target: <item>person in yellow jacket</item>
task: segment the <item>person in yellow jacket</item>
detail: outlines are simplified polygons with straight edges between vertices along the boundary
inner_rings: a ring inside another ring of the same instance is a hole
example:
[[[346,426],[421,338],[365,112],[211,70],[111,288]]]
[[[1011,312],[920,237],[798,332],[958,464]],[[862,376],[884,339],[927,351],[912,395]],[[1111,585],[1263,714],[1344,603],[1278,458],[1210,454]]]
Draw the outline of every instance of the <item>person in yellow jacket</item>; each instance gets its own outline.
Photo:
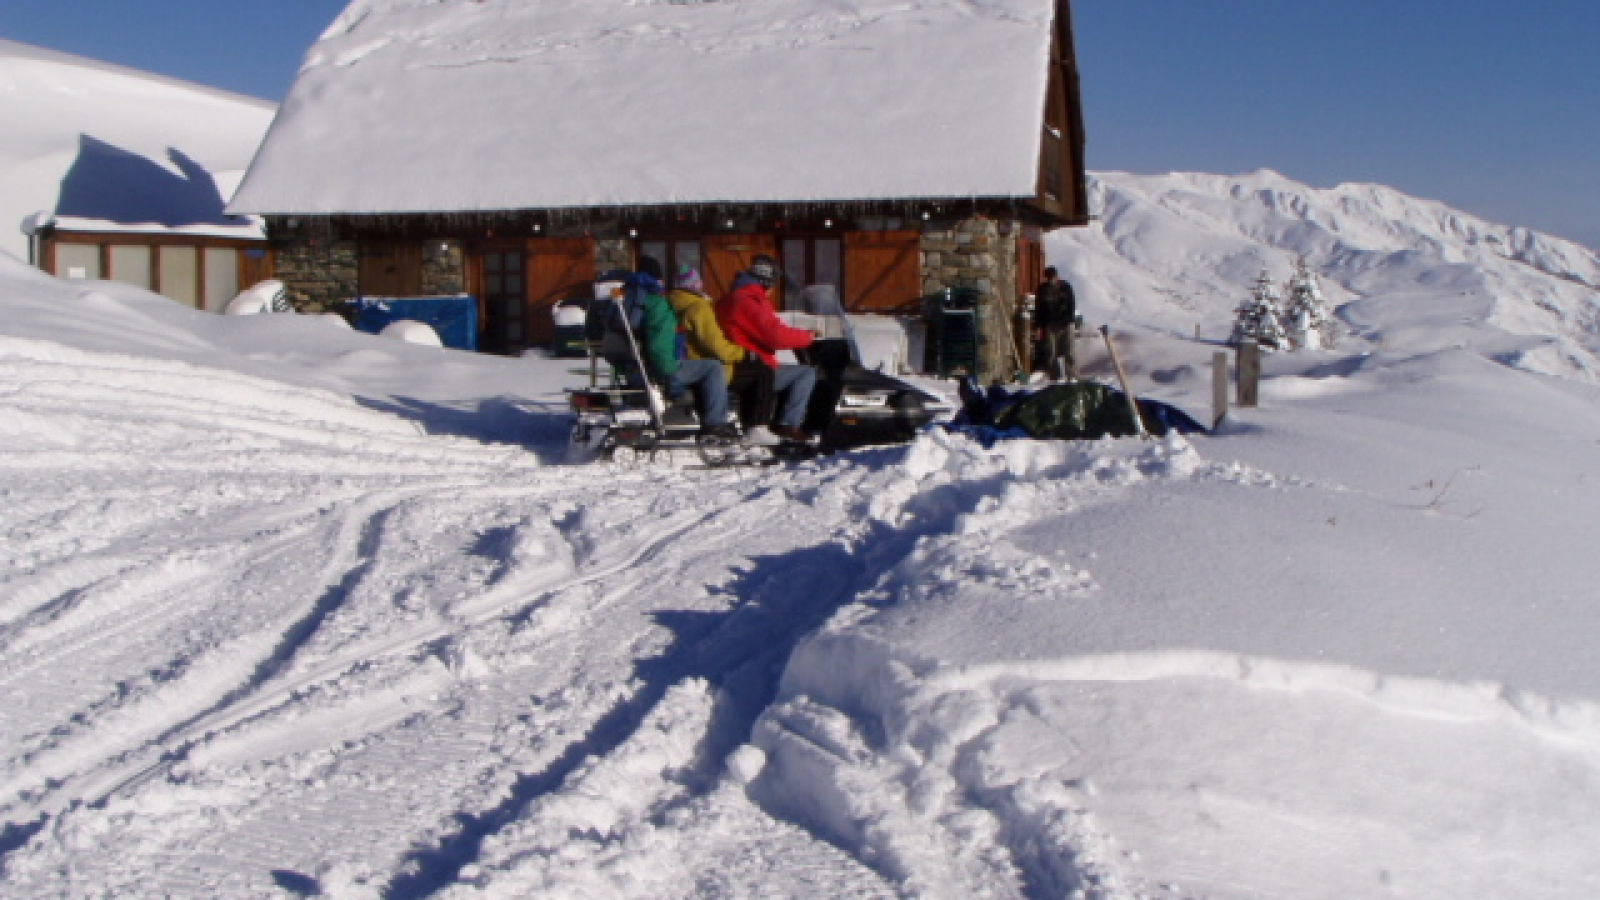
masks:
[[[678,267],[674,281],[675,287],[668,298],[685,338],[687,355],[691,359],[716,359],[723,363],[727,382],[740,397],[741,419],[746,423],[745,441],[750,444],[769,445],[780,442],[767,426],[774,412],[772,368],[753,358],[743,347],[729,340],[722,330],[715,314],[713,302],[704,292],[703,280],[695,268],[686,264]]]

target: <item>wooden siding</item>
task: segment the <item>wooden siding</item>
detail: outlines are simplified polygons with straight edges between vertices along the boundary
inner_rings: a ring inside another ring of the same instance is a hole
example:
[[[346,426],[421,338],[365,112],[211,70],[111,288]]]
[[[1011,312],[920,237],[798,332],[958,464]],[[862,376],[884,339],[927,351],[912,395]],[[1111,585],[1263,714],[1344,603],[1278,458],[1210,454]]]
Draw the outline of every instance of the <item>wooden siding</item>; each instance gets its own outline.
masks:
[[[1086,141],[1070,4],[1063,0],[1057,6],[1057,19],[1052,36],[1043,131],[1041,135],[1040,170],[1036,202],[1041,209],[1069,225],[1080,226],[1088,224],[1090,217],[1085,156]]]
[[[884,232],[852,232],[844,234],[844,272],[843,301],[848,310],[862,312],[914,314],[921,313],[922,274],[921,269],[920,234],[914,231],[888,231]]]
[[[64,245],[93,247],[98,261],[100,277],[113,278],[112,247],[143,247],[148,249],[150,282],[145,288],[177,300],[177,294],[187,294],[196,300],[196,308],[205,309],[208,282],[207,251],[232,250],[235,256],[235,277],[229,297],[213,299],[224,304],[246,288],[275,276],[274,256],[266,241],[195,235],[99,232],[54,232],[40,235],[38,267],[54,275],[57,269],[57,248]],[[195,250],[194,284],[182,287],[163,284],[162,251],[168,248]]]
[[[386,297],[417,296],[423,294],[423,247],[420,241],[400,242],[361,241],[359,249],[358,276],[358,291],[363,296]]]
[[[549,345],[556,338],[552,309],[562,301],[575,296],[592,296],[595,277],[596,252],[594,239],[587,237],[574,238],[539,238],[528,241],[528,307],[526,317],[530,346]]]
[[[722,298],[731,288],[735,275],[747,268],[755,256],[763,254],[777,258],[777,240],[773,234],[747,234],[733,235],[705,235],[702,244],[702,277],[707,295],[713,298]],[[777,309],[783,309],[782,284],[774,286],[771,299]]]

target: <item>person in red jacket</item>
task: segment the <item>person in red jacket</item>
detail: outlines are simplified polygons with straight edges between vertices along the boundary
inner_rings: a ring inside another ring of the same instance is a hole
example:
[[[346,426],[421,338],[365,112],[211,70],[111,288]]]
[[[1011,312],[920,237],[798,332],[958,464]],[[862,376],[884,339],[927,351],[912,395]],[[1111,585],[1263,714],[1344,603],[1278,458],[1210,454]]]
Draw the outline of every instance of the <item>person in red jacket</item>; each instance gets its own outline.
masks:
[[[747,270],[736,277],[731,291],[716,303],[716,316],[727,338],[745,349],[774,371],[773,392],[783,397],[783,407],[772,429],[782,439],[805,442],[812,437],[802,429],[808,403],[816,382],[816,371],[808,365],[779,365],[775,354],[780,351],[808,348],[815,339],[815,333],[789,326],[778,317],[770,301],[770,290],[779,275],[778,265],[771,256],[757,255]]]

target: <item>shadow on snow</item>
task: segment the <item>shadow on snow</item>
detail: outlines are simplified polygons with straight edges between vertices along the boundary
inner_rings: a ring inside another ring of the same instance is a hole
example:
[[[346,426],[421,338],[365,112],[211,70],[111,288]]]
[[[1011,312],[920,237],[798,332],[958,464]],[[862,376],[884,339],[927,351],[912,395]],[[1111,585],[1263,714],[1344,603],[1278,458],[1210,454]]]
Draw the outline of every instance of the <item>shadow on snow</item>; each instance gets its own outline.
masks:
[[[541,797],[559,790],[567,778],[589,758],[609,755],[631,737],[672,686],[689,679],[703,679],[719,690],[711,728],[686,787],[699,792],[714,786],[723,759],[748,738],[757,717],[775,696],[785,663],[799,641],[826,621],[839,607],[852,600],[861,567],[848,548],[832,542],[780,556],[753,558],[751,568],[724,590],[745,600],[727,611],[667,610],[655,613],[656,621],[674,636],[663,654],[636,662],[635,674],[642,687],[595,722],[592,728],[541,771],[522,775],[503,804],[480,813],[457,813],[458,831],[435,846],[412,853],[408,871],[396,877],[383,892],[384,900],[421,900],[455,882],[462,868],[478,859],[484,840],[524,815]]]

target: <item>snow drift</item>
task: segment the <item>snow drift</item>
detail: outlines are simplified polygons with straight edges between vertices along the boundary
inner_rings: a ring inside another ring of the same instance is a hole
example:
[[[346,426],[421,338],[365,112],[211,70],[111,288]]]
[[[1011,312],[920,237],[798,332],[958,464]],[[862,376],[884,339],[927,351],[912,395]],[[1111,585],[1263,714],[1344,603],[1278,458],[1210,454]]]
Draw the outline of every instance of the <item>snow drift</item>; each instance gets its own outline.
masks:
[[[1096,233],[1053,237],[1057,261],[1080,283],[1089,321],[1113,321],[1140,390],[1204,415],[1212,340],[1261,266],[1303,255],[1327,277],[1351,336],[1336,350],[1272,356],[1260,410],[1236,410],[1213,435],[1151,442],[1002,442],[991,449],[936,430],[913,442],[760,473],[560,467],[564,387],[584,377],[562,360],[502,360],[384,340],[293,315],[207,316],[118,285],[66,284],[0,259],[0,448],[0,778],[6,784],[0,885],[25,896],[634,897],[1296,897],[1516,895],[1584,899],[1600,891],[1592,836],[1600,825],[1600,665],[1592,652],[1600,400],[1587,367],[1593,257],[1553,240],[1535,262],[1444,235],[1439,248],[1369,265],[1390,227],[1344,222],[1336,250],[1316,251],[1331,225],[1246,235],[1281,216],[1227,179],[1180,175],[1153,182],[1106,174],[1101,187],[1132,210]],[[1279,191],[1307,198],[1303,221],[1331,222],[1323,194],[1270,176]]]

